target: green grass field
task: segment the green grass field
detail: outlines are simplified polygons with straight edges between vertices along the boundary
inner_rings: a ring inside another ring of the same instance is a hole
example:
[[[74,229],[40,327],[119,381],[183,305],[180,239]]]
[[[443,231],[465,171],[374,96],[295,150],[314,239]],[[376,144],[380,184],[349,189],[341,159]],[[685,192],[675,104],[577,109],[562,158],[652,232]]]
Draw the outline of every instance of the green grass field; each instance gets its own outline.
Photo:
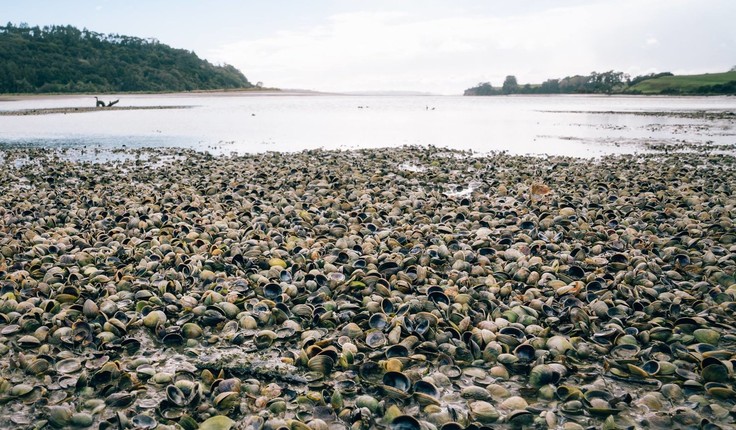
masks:
[[[664,91],[676,91],[682,93],[694,92],[700,87],[708,85],[724,84],[730,81],[736,81],[736,71],[733,72],[692,75],[668,76],[646,80],[635,85],[627,89],[627,92],[639,92],[643,94],[658,94]]]

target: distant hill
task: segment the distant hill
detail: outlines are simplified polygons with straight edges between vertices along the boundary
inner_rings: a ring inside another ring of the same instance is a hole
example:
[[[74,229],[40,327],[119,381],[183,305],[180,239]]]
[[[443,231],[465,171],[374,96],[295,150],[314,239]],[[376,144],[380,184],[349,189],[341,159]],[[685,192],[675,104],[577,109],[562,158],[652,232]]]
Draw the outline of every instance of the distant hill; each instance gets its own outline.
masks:
[[[80,30],[72,26],[30,27],[24,24],[17,26],[10,24],[0,28],[0,93],[64,93],[145,92],[165,92],[225,89],[243,89],[254,87],[241,72],[231,65],[217,66],[199,58],[195,53],[182,49],[176,49],[155,40],[112,34],[95,33],[86,29]]]
[[[724,73],[718,73],[694,75],[664,76],[645,80],[629,87],[626,91],[630,93],[649,94],[736,94],[736,70]]]
[[[494,87],[488,82],[483,82],[474,87],[465,90],[464,95],[471,96],[503,95],[514,94],[636,94],[657,95],[661,94],[670,95],[736,95],[736,69],[729,72],[697,75],[682,75],[676,76],[668,72],[638,76],[633,79],[623,72],[609,71],[601,73],[593,72],[589,75],[580,75],[570,76],[560,79],[550,79],[540,84],[518,84],[514,76],[509,74],[501,87]]]

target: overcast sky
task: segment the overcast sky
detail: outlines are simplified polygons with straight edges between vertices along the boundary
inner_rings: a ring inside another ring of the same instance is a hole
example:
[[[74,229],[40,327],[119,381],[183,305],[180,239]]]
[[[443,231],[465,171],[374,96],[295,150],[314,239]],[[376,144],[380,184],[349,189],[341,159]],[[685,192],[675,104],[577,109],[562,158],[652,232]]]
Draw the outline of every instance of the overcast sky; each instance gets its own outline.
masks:
[[[69,24],[100,32],[155,38],[174,47],[189,49],[212,62],[234,64],[253,82],[261,81],[268,86],[328,91],[405,90],[457,94],[481,81],[500,86],[505,76],[513,73],[520,83],[539,83],[546,79],[613,69],[635,75],[653,72],[671,71],[677,74],[726,71],[736,64],[736,0],[548,0],[506,1],[474,0],[265,0],[261,1],[129,0],[27,0],[0,2],[0,20],[32,25]]]

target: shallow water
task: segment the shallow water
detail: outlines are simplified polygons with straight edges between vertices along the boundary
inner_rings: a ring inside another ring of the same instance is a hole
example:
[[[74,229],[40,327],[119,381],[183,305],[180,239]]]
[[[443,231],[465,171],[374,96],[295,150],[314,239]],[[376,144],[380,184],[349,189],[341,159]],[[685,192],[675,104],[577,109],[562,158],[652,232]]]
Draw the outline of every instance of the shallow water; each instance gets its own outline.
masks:
[[[590,157],[642,151],[646,142],[735,145],[736,137],[733,120],[711,121],[673,116],[591,112],[736,111],[736,98],[728,97],[513,96],[509,97],[413,96],[288,96],[228,95],[135,95],[106,96],[105,100],[121,99],[118,106],[189,105],[191,109],[118,111],[22,116],[0,116],[0,142],[5,145],[78,146],[83,145],[107,148],[154,146],[178,146],[219,153],[239,152],[290,151],[319,148],[332,149],[349,149],[371,147],[393,147],[411,144],[430,145],[482,152],[503,150],[515,154],[548,154]],[[0,101],[0,110],[11,110],[91,106],[95,99],[81,96],[63,97]]]

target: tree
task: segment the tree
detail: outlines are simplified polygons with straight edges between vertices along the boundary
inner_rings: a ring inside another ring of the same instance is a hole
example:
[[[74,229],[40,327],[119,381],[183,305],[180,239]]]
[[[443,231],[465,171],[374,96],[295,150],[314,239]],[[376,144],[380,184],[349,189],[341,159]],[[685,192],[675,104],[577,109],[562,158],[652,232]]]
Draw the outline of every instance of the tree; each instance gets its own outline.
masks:
[[[661,73],[652,73],[645,75],[639,75],[627,82],[628,85],[631,86],[638,84],[640,82],[651,79],[668,76],[675,76],[670,72],[663,72]]]
[[[513,75],[508,75],[505,79],[505,80],[502,87],[502,92],[505,94],[510,94],[514,93],[518,91],[518,85],[516,77]]]
[[[605,93],[609,94],[626,86],[626,82],[630,77],[622,72],[616,72],[612,70],[602,73],[592,72],[589,76],[585,84],[585,88],[587,92],[600,93]]]
[[[541,92],[543,93],[550,94],[559,93],[560,91],[559,80],[557,79],[549,79],[542,83],[541,88]]]
[[[732,72],[736,72],[736,66],[734,66],[728,71]]]
[[[485,82],[483,83],[479,83],[476,93],[478,95],[490,95],[494,94],[494,91],[492,86],[489,82]]]
[[[470,96],[486,96],[497,95],[501,94],[500,89],[493,87],[490,82],[480,82],[474,87],[465,90],[463,95]]]

